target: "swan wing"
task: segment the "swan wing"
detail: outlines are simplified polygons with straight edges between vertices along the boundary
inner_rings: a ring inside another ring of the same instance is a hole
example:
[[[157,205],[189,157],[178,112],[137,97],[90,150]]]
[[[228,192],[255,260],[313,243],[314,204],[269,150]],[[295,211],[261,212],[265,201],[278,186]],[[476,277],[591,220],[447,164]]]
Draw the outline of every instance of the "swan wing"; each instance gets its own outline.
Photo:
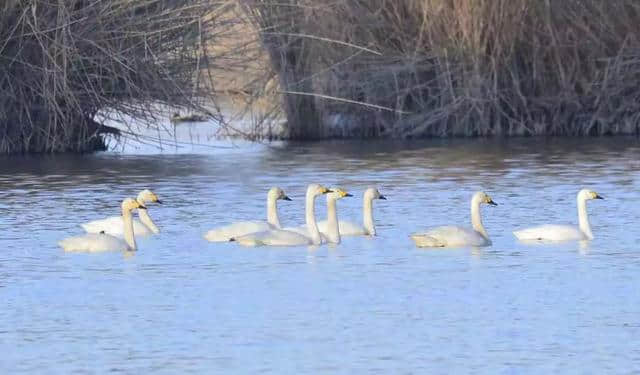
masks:
[[[487,246],[491,244],[491,242],[476,231],[470,228],[455,226],[443,226],[430,229],[424,232],[416,233],[410,236],[418,247],[453,247],[476,246]]]
[[[583,240],[587,238],[578,227],[567,225],[542,225],[524,229],[513,232],[516,238],[522,241],[564,241]]]
[[[288,227],[284,228],[284,230],[297,233],[303,235],[310,238],[308,230],[306,225],[301,225],[303,226],[293,227]]]
[[[341,236],[350,236],[369,235],[363,226],[353,222],[347,221],[339,221],[339,231]],[[317,223],[319,231],[323,234],[327,235],[328,229],[328,220],[324,220]]]
[[[129,247],[125,241],[117,237],[106,234],[99,234],[89,233],[82,236],[70,237],[62,240],[58,243],[60,247],[62,247],[64,251],[73,252],[92,252],[115,251],[124,251],[129,250]]]
[[[97,220],[82,224],[81,225],[87,233],[93,233],[98,234],[102,232],[117,237],[124,237],[124,225],[122,216],[115,216]],[[151,230],[145,225],[137,219],[133,219],[134,234],[138,236],[146,236],[152,234]]]
[[[244,246],[299,246],[312,244],[311,239],[299,233],[292,231],[274,229],[276,230],[271,230],[253,233],[233,238],[233,240]]]
[[[311,236],[306,225],[302,225],[304,226],[285,228],[282,230],[294,232],[303,236],[311,240]],[[326,231],[324,232],[323,232],[319,230],[320,234],[320,238],[322,243],[328,243],[329,241],[328,235]]]
[[[339,231],[341,235],[345,236],[349,236],[370,235],[363,226],[357,223],[352,222],[348,221],[339,221]]]
[[[418,248],[419,247],[445,247],[446,243],[441,242],[436,237],[432,237],[425,233],[415,233],[410,236]]]
[[[235,238],[252,233],[268,231],[277,229],[276,227],[266,222],[260,221],[245,221],[243,222],[238,222],[225,226],[213,229],[207,232],[204,237],[207,240],[211,242],[228,242],[231,238]]]
[[[123,231],[123,221],[121,216],[115,216],[102,219],[91,221],[87,223],[81,224],[82,228],[88,233],[99,233],[103,231],[107,233],[116,231],[122,233]]]
[[[320,233],[326,234],[328,231],[328,222],[327,220],[324,220],[317,222],[317,226]]]

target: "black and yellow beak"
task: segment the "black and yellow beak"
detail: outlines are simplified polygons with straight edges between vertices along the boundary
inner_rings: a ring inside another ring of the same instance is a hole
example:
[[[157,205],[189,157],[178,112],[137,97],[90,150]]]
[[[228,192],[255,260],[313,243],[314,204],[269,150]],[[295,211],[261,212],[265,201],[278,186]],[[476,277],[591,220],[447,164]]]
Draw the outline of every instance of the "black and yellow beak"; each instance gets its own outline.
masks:
[[[343,195],[345,196],[343,197],[353,197],[353,195],[349,193],[347,193]]]
[[[292,199],[285,195],[285,196],[280,199],[287,201],[292,201]]]
[[[140,204],[138,208],[138,209],[142,209],[146,210],[148,208],[145,206]]]
[[[155,203],[162,204],[164,203],[159,199],[158,198],[155,202]]]
[[[386,196],[382,195],[381,194],[378,198],[378,199],[383,200],[387,200]]]
[[[493,206],[497,206],[499,204],[495,203],[492,199],[488,199],[490,200],[486,203]]]
[[[329,189],[324,189],[326,190],[321,193],[324,194],[331,193],[334,191]]]
[[[598,194],[597,193],[594,199],[604,199],[604,197],[603,197]]]

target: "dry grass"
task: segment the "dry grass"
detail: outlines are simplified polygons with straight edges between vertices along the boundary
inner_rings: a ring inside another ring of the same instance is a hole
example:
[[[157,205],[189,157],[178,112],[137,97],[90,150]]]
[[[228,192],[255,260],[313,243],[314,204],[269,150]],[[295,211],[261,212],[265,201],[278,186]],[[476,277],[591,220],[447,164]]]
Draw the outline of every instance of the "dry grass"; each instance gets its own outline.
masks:
[[[240,0],[257,29],[284,92],[284,109],[287,113],[289,137],[296,139],[314,139],[326,137],[413,137],[436,136],[540,135],[592,135],[637,133],[640,110],[640,3],[634,0],[583,0],[579,1],[515,0]]]
[[[0,4],[0,153],[82,151],[104,147],[101,134],[116,131],[93,121],[97,113],[116,114],[155,126],[158,104],[181,107],[188,112],[207,112],[221,124],[221,134],[240,134],[248,138],[277,137],[281,109],[287,116],[284,136],[293,139],[317,139],[329,137],[403,137],[521,135],[592,135],[637,133],[640,116],[640,4],[633,0],[231,0],[124,0],[102,1],[72,0],[6,0]],[[225,117],[219,98],[237,109],[236,118],[252,118],[253,126],[237,130]]]
[[[197,99],[206,96],[206,75],[201,74],[212,61],[212,57],[204,46],[212,44],[217,36],[216,30],[227,30],[227,24],[219,16],[232,3],[227,1],[193,0],[123,0],[101,1],[71,0],[5,0],[0,5],[0,153],[33,152],[91,151],[104,146],[100,134],[117,131],[92,121],[97,112],[105,110],[152,124],[156,116],[154,104],[163,103],[182,106],[194,110],[202,109]]]

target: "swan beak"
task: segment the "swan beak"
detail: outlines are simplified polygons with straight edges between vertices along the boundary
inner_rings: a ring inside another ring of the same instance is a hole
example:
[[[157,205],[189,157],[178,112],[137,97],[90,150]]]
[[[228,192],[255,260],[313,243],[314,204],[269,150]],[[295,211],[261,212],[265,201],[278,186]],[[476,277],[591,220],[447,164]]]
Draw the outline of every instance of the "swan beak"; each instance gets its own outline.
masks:
[[[603,201],[604,198],[598,194],[597,193],[594,199],[602,199]]]
[[[285,195],[283,198],[280,199],[287,201],[292,201],[292,199]]]
[[[378,199],[383,200],[387,200],[386,196],[382,195],[380,195]]]
[[[158,198],[155,202],[155,203],[162,204],[164,203],[159,199]]]
[[[343,197],[353,197],[353,195],[349,193],[344,193]]]
[[[147,208],[147,207],[143,205],[139,205],[138,209],[142,209],[146,210]]]
[[[488,204],[493,206],[497,206],[498,204],[494,202],[494,201],[490,199],[487,203]]]
[[[322,191],[322,194],[332,193],[334,191],[326,188]]]

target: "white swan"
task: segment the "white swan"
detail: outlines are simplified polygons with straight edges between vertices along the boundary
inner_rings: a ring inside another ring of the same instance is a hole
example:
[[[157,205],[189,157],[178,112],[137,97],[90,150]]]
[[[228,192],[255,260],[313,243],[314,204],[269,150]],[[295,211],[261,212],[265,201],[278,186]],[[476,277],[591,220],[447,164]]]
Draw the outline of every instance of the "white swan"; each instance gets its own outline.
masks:
[[[320,195],[329,193],[332,191],[321,185],[316,184],[312,184],[307,187],[305,206],[306,225],[309,229],[309,236],[289,230],[279,229],[274,229],[245,235],[232,238],[231,241],[235,241],[244,246],[291,246],[314,245],[320,245],[322,241],[317,226],[315,218],[315,198]]]
[[[341,242],[341,233],[339,229],[339,222],[337,214],[337,200],[347,197],[352,197],[352,195],[340,188],[331,188],[331,193],[326,194],[327,210],[327,220],[324,221],[324,232],[321,231],[321,238],[323,242],[338,244]],[[288,228],[284,228],[287,230],[291,230],[310,238],[308,226],[300,226],[302,227]],[[320,231],[320,224],[318,224],[318,230]]]
[[[343,236],[355,236],[362,235],[375,236],[376,233],[373,216],[373,200],[376,199],[386,200],[387,198],[381,194],[375,187],[370,187],[365,192],[363,198],[363,225],[348,221],[339,221],[339,233]],[[323,234],[327,234],[328,223],[327,219],[318,223],[319,231]]]
[[[277,200],[281,200],[292,201],[280,187],[273,187],[268,191],[267,198],[267,221],[248,221],[238,222],[225,226],[209,230],[204,236],[205,239],[212,242],[227,242],[232,238],[241,236],[252,233],[281,228],[277,210]]]
[[[114,216],[103,219],[95,220],[81,225],[87,233],[105,233],[114,236],[123,237],[123,216]],[[146,236],[159,233],[159,229],[149,215],[147,209],[142,209],[137,211],[140,220],[134,219],[133,224],[134,232],[136,236]],[[138,194],[136,200],[142,207],[147,203],[155,203],[162,204],[158,196],[149,189],[145,189]]]
[[[124,239],[104,233],[89,233],[82,236],[72,237],[59,241],[59,245],[66,251],[72,252],[75,251],[92,252],[111,251],[136,251],[136,245],[134,233],[132,211],[136,209],[145,209],[145,206],[131,198],[127,198],[121,203],[122,215],[122,231],[124,234]]]
[[[592,240],[593,236],[587,214],[586,201],[596,199],[605,199],[593,191],[586,189],[582,189],[577,195],[577,202],[579,223],[579,227],[568,225],[542,225],[513,232],[516,238],[522,241],[569,241]]]
[[[468,228],[456,226],[446,226],[433,228],[425,232],[412,234],[411,237],[418,247],[453,247],[476,246],[491,246],[491,241],[483,225],[480,213],[480,205],[484,203],[491,205],[497,205],[485,192],[478,192],[473,195],[471,202],[471,214],[472,228]]]

